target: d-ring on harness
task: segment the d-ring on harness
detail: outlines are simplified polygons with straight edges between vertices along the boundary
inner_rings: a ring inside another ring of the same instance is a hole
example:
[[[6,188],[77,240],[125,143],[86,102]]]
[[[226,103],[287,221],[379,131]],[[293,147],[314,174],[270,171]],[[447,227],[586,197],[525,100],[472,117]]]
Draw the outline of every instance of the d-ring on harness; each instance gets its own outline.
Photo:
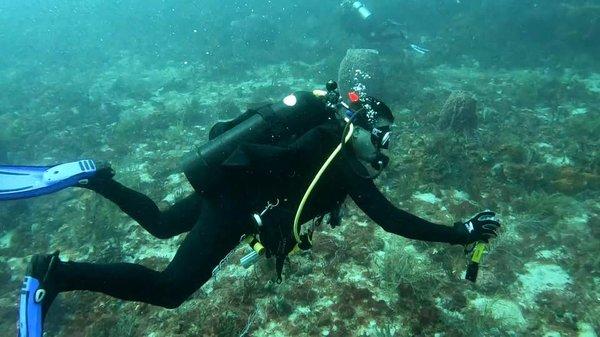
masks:
[[[270,203],[272,202],[268,201],[266,206],[264,210],[259,214],[254,213],[252,216],[256,223],[258,227],[262,227],[263,225],[262,219],[261,217],[268,211],[278,206],[279,204],[279,199],[277,198],[275,203]]]
[[[240,262],[244,268],[248,268],[254,264],[258,259],[262,255],[265,253],[265,249],[264,245],[260,242],[256,235],[244,235],[241,240],[242,243],[248,243],[252,250],[252,251],[241,258]],[[252,216],[253,219],[257,228],[261,228],[263,225],[262,217],[270,210],[278,206],[280,202],[278,197],[275,202],[268,201],[266,207],[259,213],[254,213]]]

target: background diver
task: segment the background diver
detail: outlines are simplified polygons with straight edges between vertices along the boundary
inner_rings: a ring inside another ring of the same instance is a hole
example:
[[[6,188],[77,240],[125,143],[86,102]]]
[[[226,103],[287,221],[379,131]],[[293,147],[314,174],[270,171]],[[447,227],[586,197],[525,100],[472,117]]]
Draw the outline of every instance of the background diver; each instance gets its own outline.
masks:
[[[342,24],[348,32],[358,33],[364,40],[379,44],[394,45],[399,45],[403,48],[410,49],[420,54],[427,54],[430,50],[414,43],[410,43],[404,30],[403,25],[396,21],[389,18],[385,19],[378,15],[376,15],[368,8],[366,4],[360,1],[348,0],[344,0],[340,4],[345,14],[342,17]],[[350,21],[347,17],[353,18]]]
[[[184,172],[196,191],[162,212],[148,196],[124,186],[113,179],[114,172],[108,164],[96,167],[94,161],[83,161],[47,168],[42,172],[31,167],[3,167],[2,171],[33,180],[37,188],[18,188],[18,179],[7,180],[0,174],[0,199],[22,198],[52,192],[68,186],[85,187],[110,200],[156,238],[165,239],[187,232],[173,259],[164,270],[158,271],[133,263],[111,263],[107,264],[61,261],[58,253],[33,256],[21,295],[19,336],[41,336],[42,322],[55,297],[62,292],[80,290],[100,292],[122,300],[142,302],[167,308],[176,308],[211,278],[213,269],[242,241],[250,243],[259,253],[276,259],[277,278],[280,282],[284,259],[293,249],[310,249],[314,227],[328,213],[330,226],[340,224],[340,208],[347,196],[351,197],[359,208],[387,232],[418,240],[465,245],[495,238],[500,225],[492,211],[481,212],[466,222],[457,222],[452,226],[436,224],[394,207],[376,187],[373,180],[387,165],[389,159],[383,154],[391,143],[390,130],[394,117],[386,104],[372,97],[361,97],[351,92],[349,105],[341,101],[335,82],[329,81],[327,91],[297,92],[278,102],[245,112],[234,120],[215,124],[209,134],[209,140],[186,162]]]

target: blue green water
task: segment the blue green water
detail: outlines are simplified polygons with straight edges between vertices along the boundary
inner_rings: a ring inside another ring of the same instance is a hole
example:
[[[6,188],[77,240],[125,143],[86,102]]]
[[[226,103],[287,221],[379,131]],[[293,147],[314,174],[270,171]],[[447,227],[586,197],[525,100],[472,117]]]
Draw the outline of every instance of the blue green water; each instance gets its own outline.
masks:
[[[148,194],[164,209],[193,190],[179,169],[183,154],[206,141],[209,128],[218,120],[233,117],[253,104],[278,100],[294,91],[322,88],[328,79],[338,79],[340,66],[348,50],[377,49],[375,75],[367,80],[396,115],[390,166],[376,184],[395,205],[429,220],[449,225],[488,207],[497,211],[503,223],[502,234],[489,246],[477,285],[463,280],[467,262],[461,247],[413,241],[384,232],[349,201],[340,229],[321,228],[312,251],[294,256],[284,284],[273,285],[274,268],[271,259],[244,270],[237,261],[247,252],[243,245],[236,249],[222,271],[177,309],[170,310],[82,291],[59,295],[46,321],[47,336],[578,336],[597,336],[600,324],[600,157],[598,153],[600,136],[600,1],[431,0],[363,1],[378,22],[389,20],[406,38],[375,39],[364,33],[359,17],[336,1],[84,1],[0,1],[0,164],[47,165],[87,158],[110,161],[120,182]],[[86,190],[68,189],[49,196],[0,203],[0,335],[15,335],[18,290],[31,255],[61,250],[61,259],[102,263],[135,262],[160,271],[174,255],[182,238],[155,240],[109,202]],[[460,90],[476,100],[476,121],[469,134],[446,127],[447,99]],[[409,48],[412,43],[430,51],[424,54]]]

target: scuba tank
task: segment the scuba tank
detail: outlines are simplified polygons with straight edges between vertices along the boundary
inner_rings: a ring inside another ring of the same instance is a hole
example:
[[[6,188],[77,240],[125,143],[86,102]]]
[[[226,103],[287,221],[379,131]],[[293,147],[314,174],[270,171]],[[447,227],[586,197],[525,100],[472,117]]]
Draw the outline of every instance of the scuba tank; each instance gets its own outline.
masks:
[[[286,97],[282,101],[253,110],[249,110],[234,120],[227,122],[218,123],[211,129],[208,142],[202,145],[185,160],[184,167],[184,172],[188,180],[194,189],[201,194],[213,192],[219,186],[223,178],[220,166],[240,145],[245,143],[268,144],[275,144],[280,141],[303,134],[312,128],[334,117],[335,111],[326,102],[327,92],[315,90],[314,92],[297,92]]]
[[[372,13],[363,3],[359,1],[356,1],[352,3],[352,8],[356,10],[362,19],[365,20],[369,18],[372,14]]]

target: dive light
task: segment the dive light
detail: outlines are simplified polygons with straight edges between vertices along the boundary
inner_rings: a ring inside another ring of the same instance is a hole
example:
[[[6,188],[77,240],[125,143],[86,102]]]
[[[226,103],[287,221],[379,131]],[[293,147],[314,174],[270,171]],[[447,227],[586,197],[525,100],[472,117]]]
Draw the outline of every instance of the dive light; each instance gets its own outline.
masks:
[[[485,243],[481,242],[477,242],[472,252],[469,264],[468,265],[465,278],[466,279],[472,282],[476,282],[478,274],[480,264],[484,255],[486,247]]]

